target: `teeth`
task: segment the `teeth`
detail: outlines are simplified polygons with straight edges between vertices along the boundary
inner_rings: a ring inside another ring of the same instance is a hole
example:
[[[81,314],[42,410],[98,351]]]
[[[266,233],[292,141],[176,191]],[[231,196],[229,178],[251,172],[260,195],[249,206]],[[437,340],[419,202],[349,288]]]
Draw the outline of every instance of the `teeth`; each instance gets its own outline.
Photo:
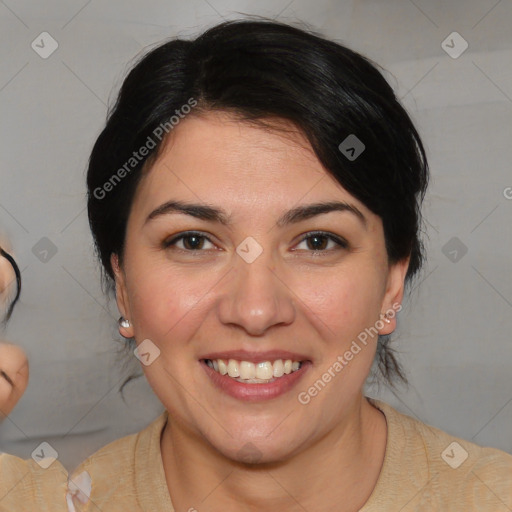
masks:
[[[240,378],[245,380],[250,379],[254,379],[256,376],[256,371],[254,363],[245,361],[241,361],[240,364]]]
[[[287,374],[297,371],[301,368],[302,363],[298,361],[286,360],[279,359],[273,362],[269,361],[264,361],[257,363],[246,361],[238,361],[230,358],[227,363],[221,359],[215,360],[206,360],[207,365],[222,375],[228,375],[228,376],[246,383],[253,383],[268,382]]]
[[[273,366],[271,362],[267,361],[263,362],[261,362],[257,364],[256,369],[256,378],[260,379],[264,379],[267,380],[273,378]]]
[[[278,377],[282,377],[284,374],[284,366],[283,361],[280,359],[274,362],[273,369],[273,376],[277,378]]]
[[[231,359],[228,362],[227,369],[228,375],[231,377],[238,377],[240,376],[239,365],[238,361]]]
[[[219,373],[222,375],[226,375],[228,371],[227,369],[227,365],[225,363],[222,359],[218,359],[220,360],[217,360],[218,368]]]

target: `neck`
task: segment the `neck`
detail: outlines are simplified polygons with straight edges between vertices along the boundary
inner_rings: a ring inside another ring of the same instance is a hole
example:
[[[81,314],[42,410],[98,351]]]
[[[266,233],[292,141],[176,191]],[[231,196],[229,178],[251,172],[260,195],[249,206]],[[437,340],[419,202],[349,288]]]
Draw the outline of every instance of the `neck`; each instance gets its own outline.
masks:
[[[290,511],[314,510],[320,512],[335,511],[354,512],[360,509],[368,499],[376,484],[384,459],[387,431],[384,415],[374,407],[361,395],[353,404],[342,422],[308,448],[288,459],[280,462],[251,465],[242,464],[224,457],[203,439],[184,430],[170,418],[163,432],[161,442],[162,459],[168,487],[176,511],[203,510],[214,512],[237,510],[258,511],[273,508]]]

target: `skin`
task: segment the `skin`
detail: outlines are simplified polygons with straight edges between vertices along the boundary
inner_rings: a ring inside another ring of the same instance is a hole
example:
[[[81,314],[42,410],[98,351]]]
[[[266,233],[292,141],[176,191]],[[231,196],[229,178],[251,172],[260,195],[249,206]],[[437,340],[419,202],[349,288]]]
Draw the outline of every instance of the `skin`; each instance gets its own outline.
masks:
[[[384,416],[363,397],[362,390],[376,352],[376,335],[325,388],[306,405],[299,404],[297,394],[312,385],[346,351],[359,333],[379,320],[380,314],[401,303],[408,260],[389,266],[381,220],[345,190],[322,167],[304,136],[284,121],[274,121],[280,130],[267,130],[218,112],[187,117],[175,128],[160,155],[138,186],[128,221],[122,265],[114,254],[111,261],[115,273],[118,307],[131,326],[119,329],[124,336],[152,340],[161,353],[149,366],[142,366],[149,383],[171,417],[161,437],[162,460],[170,493],[177,511],[271,510],[357,511],[367,501],[376,483],[384,459],[387,430]],[[279,349],[305,354],[313,364],[294,389],[272,400],[248,403],[226,395],[214,387],[198,360],[210,351],[237,350],[261,351]],[[366,218],[366,227],[350,212],[332,212],[278,228],[275,221],[283,212],[300,205],[333,200],[345,201],[357,207]],[[176,212],[145,221],[151,212],[170,199],[211,205],[224,209],[231,218],[229,227]],[[250,235],[264,250],[250,265],[235,252],[238,245]],[[308,242],[303,237],[318,229],[344,238],[350,244],[345,249],[326,239]],[[188,230],[201,231],[209,240],[181,240],[166,248],[163,243]],[[245,464],[242,454],[252,445],[259,462]],[[385,335],[396,329],[395,317],[378,332]]]
[[[28,361],[25,353],[20,347],[4,342],[0,342],[0,421],[10,414],[27,388],[29,375]]]
[[[20,347],[4,342],[0,341],[0,422],[10,414],[27,388],[29,375],[28,361],[25,353]],[[13,268],[6,258],[0,257],[0,319],[7,305],[12,287],[15,286],[15,276]]]

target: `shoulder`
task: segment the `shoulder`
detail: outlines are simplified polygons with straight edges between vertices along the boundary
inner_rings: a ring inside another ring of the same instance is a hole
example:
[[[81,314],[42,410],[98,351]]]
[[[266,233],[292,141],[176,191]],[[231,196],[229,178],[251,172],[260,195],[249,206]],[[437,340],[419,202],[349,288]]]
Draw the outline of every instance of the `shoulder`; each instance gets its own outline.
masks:
[[[168,413],[164,412],[140,432],[123,437],[104,446],[82,462],[73,472],[69,480],[69,488],[74,497],[74,502],[80,511],[97,510],[97,507],[106,507],[110,510],[114,505],[116,509],[137,510],[140,486],[141,460],[145,465],[145,469],[151,472],[160,460],[157,455],[160,449],[159,440],[161,432],[167,418]]]
[[[10,454],[0,453],[0,512],[62,512],[80,512],[97,511],[99,507],[108,510],[129,510],[156,509],[156,505],[162,503],[166,511],[173,511],[165,482],[161,460],[159,438],[167,418],[165,411],[144,429],[137,433],[123,437],[104,446],[82,462],[69,476],[64,466],[57,460],[42,459],[39,463],[32,459],[26,460]],[[140,507],[140,499],[150,506]]]
[[[55,512],[60,511],[67,512],[66,498],[68,478],[68,474],[65,468],[58,460],[41,458],[38,464],[33,458],[25,460],[11,454],[0,453],[0,512],[7,511],[15,511],[20,512],[37,510],[42,512],[47,511]]]
[[[395,475],[403,481],[411,481],[412,474],[417,485],[415,491],[415,503],[425,503],[426,510],[434,505],[440,509],[458,510],[463,509],[506,511],[512,509],[512,455],[494,448],[483,447],[450,434],[397,411],[389,405],[379,401],[370,401],[385,414],[388,425],[388,442],[386,456],[394,457],[394,464],[400,465]]]

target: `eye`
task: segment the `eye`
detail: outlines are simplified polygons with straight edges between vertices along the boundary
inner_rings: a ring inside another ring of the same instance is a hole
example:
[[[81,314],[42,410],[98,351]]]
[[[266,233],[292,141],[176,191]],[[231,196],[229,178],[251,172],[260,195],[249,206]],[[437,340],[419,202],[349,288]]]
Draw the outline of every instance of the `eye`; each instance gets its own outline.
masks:
[[[297,247],[304,242],[306,243],[306,249],[315,252],[327,252],[340,249],[346,249],[349,247],[347,242],[341,238],[331,233],[323,232],[311,232],[300,241]],[[330,242],[335,245],[329,247]]]
[[[182,251],[189,252],[201,252],[202,250],[216,248],[207,236],[199,232],[186,232],[178,235],[169,240],[164,241],[163,248],[175,248]],[[323,232],[311,232],[300,241],[297,247],[304,243],[306,244],[306,251],[311,252],[328,252],[339,249],[345,249],[349,247],[348,243],[341,238],[331,233]],[[211,247],[204,246],[209,243]]]
[[[163,241],[164,248],[175,247],[180,250],[189,252],[196,251],[200,251],[206,247],[204,247],[205,241],[210,244],[214,247],[211,241],[204,235],[198,232],[187,232],[179,235],[169,240]]]

